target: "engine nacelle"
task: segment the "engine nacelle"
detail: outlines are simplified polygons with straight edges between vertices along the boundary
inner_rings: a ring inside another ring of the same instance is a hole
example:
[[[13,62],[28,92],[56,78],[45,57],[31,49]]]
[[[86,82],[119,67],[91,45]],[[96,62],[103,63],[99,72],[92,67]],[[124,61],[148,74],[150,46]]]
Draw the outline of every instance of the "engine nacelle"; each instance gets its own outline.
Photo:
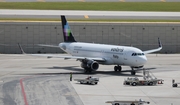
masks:
[[[88,68],[94,71],[96,71],[99,67],[99,63],[95,61],[90,61],[86,62],[82,62],[81,65],[82,68]]]
[[[94,71],[96,71],[99,67],[99,63],[95,61],[93,61],[90,65],[91,69]]]

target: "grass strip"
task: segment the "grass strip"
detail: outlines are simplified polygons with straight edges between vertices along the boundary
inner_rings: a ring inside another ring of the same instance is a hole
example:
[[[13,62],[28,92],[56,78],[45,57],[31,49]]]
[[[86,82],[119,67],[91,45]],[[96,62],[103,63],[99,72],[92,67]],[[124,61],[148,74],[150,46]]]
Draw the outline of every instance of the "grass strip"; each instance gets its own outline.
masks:
[[[180,2],[1,2],[0,5],[0,9],[30,9],[47,10],[93,10],[110,11],[174,11],[179,12],[180,10]]]
[[[68,19],[68,21],[84,22],[180,22],[180,20],[159,20],[151,19],[153,20],[147,19],[136,19],[138,20],[134,19]],[[17,21],[28,22],[32,21],[35,22],[42,22],[40,21],[45,22],[52,22],[52,21],[56,22],[60,22],[60,19],[41,19],[35,18],[37,19],[25,18],[0,18],[0,21],[3,22],[19,22]]]

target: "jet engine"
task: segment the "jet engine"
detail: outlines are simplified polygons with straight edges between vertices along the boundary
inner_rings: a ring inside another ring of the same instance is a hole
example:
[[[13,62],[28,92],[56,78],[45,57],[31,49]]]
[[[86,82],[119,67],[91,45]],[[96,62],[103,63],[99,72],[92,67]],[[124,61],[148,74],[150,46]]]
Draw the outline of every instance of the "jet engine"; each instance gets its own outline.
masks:
[[[143,68],[143,66],[135,66],[132,68]]]
[[[81,65],[82,68],[89,69],[95,71],[99,68],[99,63],[98,62],[89,60],[90,61],[84,62],[82,62]]]

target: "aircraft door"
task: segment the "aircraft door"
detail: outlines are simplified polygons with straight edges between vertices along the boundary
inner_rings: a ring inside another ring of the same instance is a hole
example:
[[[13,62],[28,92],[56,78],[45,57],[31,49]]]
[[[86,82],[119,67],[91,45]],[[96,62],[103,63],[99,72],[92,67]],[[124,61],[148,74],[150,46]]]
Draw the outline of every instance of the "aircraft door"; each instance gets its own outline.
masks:
[[[124,53],[124,61],[127,61],[127,55],[128,54]]]

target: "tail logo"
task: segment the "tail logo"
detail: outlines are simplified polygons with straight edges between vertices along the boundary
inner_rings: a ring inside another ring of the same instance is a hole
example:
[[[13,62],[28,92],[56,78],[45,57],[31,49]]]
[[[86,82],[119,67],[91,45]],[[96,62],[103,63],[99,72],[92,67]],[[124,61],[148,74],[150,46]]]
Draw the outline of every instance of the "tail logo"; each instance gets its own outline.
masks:
[[[66,39],[67,41],[68,39],[68,38],[70,35],[71,31],[67,22],[65,26],[64,24],[64,31]]]
[[[70,28],[67,21],[66,20],[65,16],[61,16],[62,30],[63,32],[64,42],[76,42],[73,36]]]

